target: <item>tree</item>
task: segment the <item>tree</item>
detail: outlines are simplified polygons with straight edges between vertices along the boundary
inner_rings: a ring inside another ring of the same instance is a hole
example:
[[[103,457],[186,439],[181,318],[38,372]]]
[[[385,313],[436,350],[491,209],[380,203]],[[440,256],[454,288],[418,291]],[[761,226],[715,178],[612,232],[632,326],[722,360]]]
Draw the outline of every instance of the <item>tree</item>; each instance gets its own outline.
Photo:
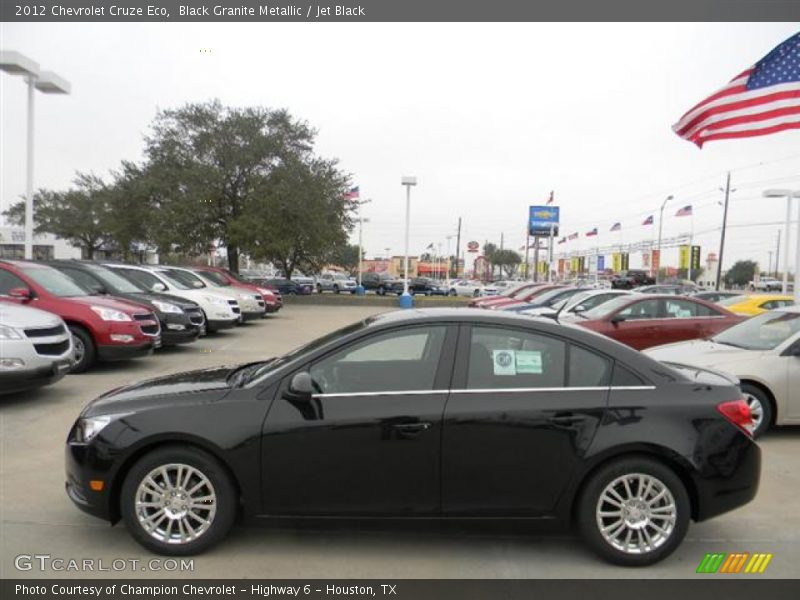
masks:
[[[737,261],[727,272],[723,278],[727,286],[746,286],[749,282],[753,280],[757,267],[756,262],[748,260]]]
[[[262,183],[243,207],[241,216],[231,222],[230,231],[254,259],[274,262],[289,278],[297,267],[310,272],[318,272],[336,256],[340,248],[347,245],[347,235],[352,226],[353,204],[345,201],[343,195],[348,183],[347,178],[336,169],[336,162],[316,158],[290,158],[275,169]]]
[[[225,108],[217,101],[199,104],[190,104],[178,109],[161,111],[156,117],[146,143],[148,187],[153,208],[159,211],[160,218],[155,224],[153,236],[160,247],[169,246],[187,253],[204,253],[216,240],[226,247],[229,267],[238,272],[239,256],[247,229],[241,226],[243,217],[254,202],[268,199],[265,193],[269,177],[288,162],[307,161],[316,134],[306,123],[293,119],[287,111],[262,108]],[[269,218],[263,210],[258,212],[264,218]]]
[[[521,262],[521,257],[516,251],[508,249],[501,250],[495,250],[492,255],[491,262],[500,268],[501,276],[509,277],[514,274]]]
[[[330,257],[330,263],[337,266],[341,267],[350,273],[356,273],[358,269],[359,259],[359,249],[358,245],[346,244],[340,244],[335,247]]]
[[[59,192],[40,190],[34,194],[34,234],[50,233],[84,250],[86,257],[92,259],[96,251],[109,245],[112,240],[110,223],[113,219],[111,206],[114,189],[95,175],[78,173],[74,182],[75,189]],[[12,224],[20,226],[25,225],[25,209],[24,200],[11,206],[4,214]]]

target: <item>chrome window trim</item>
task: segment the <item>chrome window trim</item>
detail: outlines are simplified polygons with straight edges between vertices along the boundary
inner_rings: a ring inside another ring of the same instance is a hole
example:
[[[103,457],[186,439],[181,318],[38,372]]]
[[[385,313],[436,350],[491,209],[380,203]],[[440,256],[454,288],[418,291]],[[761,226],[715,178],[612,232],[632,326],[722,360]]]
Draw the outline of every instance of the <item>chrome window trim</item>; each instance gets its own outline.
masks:
[[[384,396],[422,395],[431,394],[475,394],[498,393],[524,393],[557,392],[604,391],[634,391],[655,390],[656,386],[645,386],[601,386],[579,387],[551,387],[529,388],[492,388],[470,389],[457,389],[449,390],[445,389],[429,390],[387,391],[343,393],[332,393],[312,394],[313,398],[361,397]]]

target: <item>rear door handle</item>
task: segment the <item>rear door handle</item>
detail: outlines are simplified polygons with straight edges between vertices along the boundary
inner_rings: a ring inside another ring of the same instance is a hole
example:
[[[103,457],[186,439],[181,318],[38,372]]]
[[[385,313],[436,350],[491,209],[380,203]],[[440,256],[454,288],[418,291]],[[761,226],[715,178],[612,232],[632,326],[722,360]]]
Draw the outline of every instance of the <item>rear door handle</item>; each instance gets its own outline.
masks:
[[[428,429],[432,426],[430,422],[416,422],[412,423],[404,423],[394,424],[392,427],[400,431],[409,433],[420,432]]]
[[[548,422],[559,425],[569,425],[577,423],[584,421],[586,417],[582,415],[566,414],[562,414],[560,415],[556,415],[548,419]]]

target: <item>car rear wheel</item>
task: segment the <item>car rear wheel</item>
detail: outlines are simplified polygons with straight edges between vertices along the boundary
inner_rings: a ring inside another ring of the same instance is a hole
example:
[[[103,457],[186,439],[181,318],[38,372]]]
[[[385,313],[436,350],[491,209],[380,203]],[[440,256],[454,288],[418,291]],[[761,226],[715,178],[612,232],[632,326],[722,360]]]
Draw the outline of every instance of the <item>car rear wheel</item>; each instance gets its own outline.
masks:
[[[745,400],[750,408],[754,426],[753,437],[758,437],[768,430],[773,420],[773,412],[772,405],[768,396],[763,390],[751,384],[742,384],[741,389]]]
[[[81,327],[74,325],[70,325],[69,329],[72,335],[75,352],[75,363],[70,372],[75,373],[80,373],[85,371],[91,367],[96,361],[96,348],[91,334]]]
[[[585,485],[578,504],[578,523],[582,534],[590,546],[606,560],[624,566],[644,566],[660,561],[675,550],[686,534],[690,518],[690,502],[685,488],[679,477],[669,468],[654,460],[644,457],[631,457],[617,460],[599,469]]]
[[[132,535],[142,546],[156,553],[171,555],[189,555],[201,552],[219,542],[231,529],[236,513],[236,493],[230,478],[216,459],[201,450],[190,447],[170,447],[158,449],[146,455],[135,464],[126,477],[121,494],[121,512],[126,526]]]
[[[333,290],[335,294],[339,294],[340,292],[339,286],[338,285],[334,285]]]
[[[475,289],[473,292],[473,297],[477,297],[476,298],[480,296],[480,291],[479,289]]]

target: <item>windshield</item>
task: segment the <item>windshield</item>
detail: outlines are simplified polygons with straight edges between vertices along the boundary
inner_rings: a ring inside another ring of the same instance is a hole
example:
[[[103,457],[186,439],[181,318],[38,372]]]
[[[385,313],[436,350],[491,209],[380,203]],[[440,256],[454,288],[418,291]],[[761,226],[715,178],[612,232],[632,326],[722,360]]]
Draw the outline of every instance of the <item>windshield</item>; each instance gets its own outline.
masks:
[[[744,302],[748,300],[749,296],[745,295],[738,295],[736,296],[728,297],[720,300],[717,304],[724,306],[729,306],[737,304]]]
[[[531,299],[529,303],[539,306],[549,306],[556,301],[562,299],[569,294],[576,293],[576,290],[565,290],[561,288],[550,290],[540,294]]]
[[[800,313],[779,311],[775,312],[768,312],[751,318],[727,329],[711,339],[715,342],[751,350],[772,350],[800,331]]]
[[[217,285],[225,287],[230,286],[230,284],[226,277],[222,274],[218,272],[210,271],[201,271],[200,276],[211,281]]]
[[[623,295],[603,303],[585,312],[580,315],[590,320],[601,319],[608,315],[625,306],[631,301],[631,297],[628,295]]]
[[[69,297],[88,296],[89,292],[77,284],[67,276],[53,268],[45,267],[27,267],[22,269],[23,272],[51,294],[61,297]]]
[[[129,280],[109,269],[93,265],[86,268],[91,272],[106,285],[109,291],[120,293],[140,293],[147,290],[142,286],[137,285]]]
[[[174,269],[159,271],[159,273],[166,278],[180,283],[183,287],[183,289],[198,289],[207,287],[205,283],[197,276],[186,271]]]

